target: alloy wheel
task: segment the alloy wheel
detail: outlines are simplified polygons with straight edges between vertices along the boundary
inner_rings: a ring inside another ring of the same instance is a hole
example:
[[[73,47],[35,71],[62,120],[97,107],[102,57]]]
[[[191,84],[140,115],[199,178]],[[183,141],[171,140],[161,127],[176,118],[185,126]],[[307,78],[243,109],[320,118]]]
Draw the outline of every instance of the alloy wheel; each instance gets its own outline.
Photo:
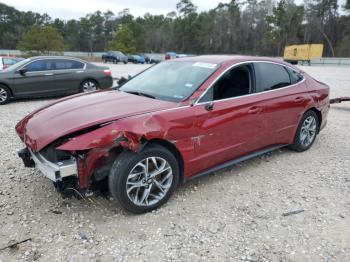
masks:
[[[132,169],[127,178],[126,185],[126,189],[128,197],[135,205],[140,206],[148,206],[155,205],[165,197],[171,187],[173,179],[173,172],[171,167],[169,163],[164,159],[160,157],[148,157],[138,162]]]
[[[0,87],[0,102],[2,102],[2,103],[6,101],[8,97],[7,91],[3,88]]]
[[[301,144],[305,147],[307,147],[312,143],[315,138],[317,130],[317,122],[314,116],[310,116],[306,118],[303,123],[300,132],[300,140]]]
[[[97,86],[95,82],[91,81],[86,81],[85,83],[84,81],[83,88],[83,92],[90,92],[95,91],[97,90]]]

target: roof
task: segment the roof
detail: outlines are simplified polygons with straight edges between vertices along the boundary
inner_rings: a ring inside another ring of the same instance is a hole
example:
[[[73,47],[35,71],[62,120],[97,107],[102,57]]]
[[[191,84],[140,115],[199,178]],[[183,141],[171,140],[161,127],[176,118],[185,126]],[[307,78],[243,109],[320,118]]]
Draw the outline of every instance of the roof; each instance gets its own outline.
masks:
[[[169,60],[171,61],[182,60],[180,61],[199,62],[214,63],[216,64],[231,63],[249,61],[268,61],[282,63],[284,64],[283,60],[279,58],[262,57],[256,56],[233,55],[232,55],[204,55],[200,56],[191,56],[187,57],[179,58],[175,60]]]
[[[71,59],[85,62],[87,62],[82,59],[76,57],[70,56],[35,56],[28,58],[32,60],[41,59]]]

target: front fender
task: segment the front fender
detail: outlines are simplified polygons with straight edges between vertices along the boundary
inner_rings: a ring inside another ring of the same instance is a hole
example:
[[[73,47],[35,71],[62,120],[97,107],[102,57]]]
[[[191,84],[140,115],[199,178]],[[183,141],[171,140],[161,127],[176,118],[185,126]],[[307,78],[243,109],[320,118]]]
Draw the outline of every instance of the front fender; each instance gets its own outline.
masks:
[[[145,141],[155,139],[171,139],[161,124],[167,126],[163,121],[161,117],[151,115],[146,117],[137,117],[121,119],[101,127],[95,130],[75,137],[58,147],[56,148],[58,149],[72,152],[89,150],[78,162],[79,178],[79,184],[80,188],[87,188],[94,171],[103,165],[103,159],[108,158],[112,149],[120,147],[137,152],[142,149]]]
[[[146,117],[138,117],[121,119],[101,127],[91,132],[77,136],[71,139],[57,148],[58,150],[77,151],[89,150],[95,148],[111,148],[119,146],[135,151],[139,150],[143,139],[149,140],[154,139],[164,139],[169,140],[173,139],[167,135],[166,129],[164,129],[165,122],[162,122],[161,118],[154,115],[150,115]]]

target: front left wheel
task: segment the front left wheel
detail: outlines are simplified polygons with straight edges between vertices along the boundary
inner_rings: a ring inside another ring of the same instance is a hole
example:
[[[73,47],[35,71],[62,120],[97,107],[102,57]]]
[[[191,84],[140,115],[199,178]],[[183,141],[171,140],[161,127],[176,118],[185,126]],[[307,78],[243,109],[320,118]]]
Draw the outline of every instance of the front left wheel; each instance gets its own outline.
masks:
[[[111,169],[109,177],[109,189],[113,197],[127,210],[133,213],[143,213],[151,211],[163,205],[170,197],[177,186],[179,179],[179,166],[177,160],[171,152],[162,146],[154,144],[146,147],[142,151],[137,153],[130,151],[125,151],[121,153],[115,161]]]

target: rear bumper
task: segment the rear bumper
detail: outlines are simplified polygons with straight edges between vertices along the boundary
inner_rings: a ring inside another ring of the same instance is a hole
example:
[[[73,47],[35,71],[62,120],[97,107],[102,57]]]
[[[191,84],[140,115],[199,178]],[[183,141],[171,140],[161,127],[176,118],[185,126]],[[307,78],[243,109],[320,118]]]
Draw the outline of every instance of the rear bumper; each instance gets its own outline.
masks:
[[[113,86],[113,78],[111,77],[104,77],[100,79],[99,80],[99,84],[101,89],[104,89],[109,88]]]
[[[29,148],[24,148],[18,152],[19,157],[23,160],[25,167],[35,167],[45,176],[54,182],[62,181],[63,178],[73,176],[77,177],[78,175],[77,163],[75,159],[66,160],[57,162],[58,163],[53,163],[47,160],[39,153],[33,153]]]

